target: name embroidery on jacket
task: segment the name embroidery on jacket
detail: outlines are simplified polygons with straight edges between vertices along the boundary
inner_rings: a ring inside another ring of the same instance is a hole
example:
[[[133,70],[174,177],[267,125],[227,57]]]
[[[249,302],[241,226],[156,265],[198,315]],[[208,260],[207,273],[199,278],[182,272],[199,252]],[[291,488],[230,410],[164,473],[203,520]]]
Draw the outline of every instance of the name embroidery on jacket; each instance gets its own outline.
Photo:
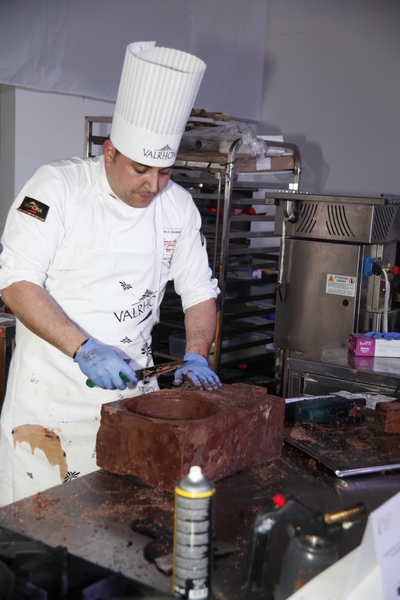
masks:
[[[180,229],[164,229],[164,254],[168,255],[172,254],[179,238],[181,231]]]

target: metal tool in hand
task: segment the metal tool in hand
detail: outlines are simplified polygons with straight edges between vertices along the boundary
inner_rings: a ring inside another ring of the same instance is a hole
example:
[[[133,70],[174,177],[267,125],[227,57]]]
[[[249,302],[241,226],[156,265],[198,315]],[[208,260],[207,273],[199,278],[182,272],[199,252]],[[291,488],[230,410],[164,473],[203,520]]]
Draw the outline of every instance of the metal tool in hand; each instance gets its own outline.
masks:
[[[150,367],[148,367],[135,371],[138,381],[147,379],[151,377],[158,377],[175,370],[184,364],[185,361],[179,360],[180,361],[175,361],[164,363]],[[96,386],[93,381],[89,379],[86,380],[86,385],[92,388]],[[120,373],[120,377],[127,383],[131,381],[122,373]]]
[[[359,503],[353,506],[325,514],[314,512],[305,506],[296,498],[290,495],[284,497],[278,494],[273,499],[274,506],[263,509],[258,513],[255,520],[249,568],[247,579],[243,587],[255,591],[263,589],[263,574],[265,563],[265,557],[270,541],[270,535],[274,526],[280,522],[287,521],[291,527],[291,540],[283,561],[280,580],[274,595],[275,600],[284,600],[288,597],[313,577],[337,560],[338,556],[336,547],[333,543],[342,533],[347,528],[367,512],[364,503]]]

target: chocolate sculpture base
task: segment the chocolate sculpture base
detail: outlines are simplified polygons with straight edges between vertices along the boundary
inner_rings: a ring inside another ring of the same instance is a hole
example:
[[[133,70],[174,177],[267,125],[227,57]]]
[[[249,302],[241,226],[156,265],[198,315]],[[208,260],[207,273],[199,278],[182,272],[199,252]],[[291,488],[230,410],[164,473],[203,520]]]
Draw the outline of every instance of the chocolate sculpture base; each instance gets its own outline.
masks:
[[[278,457],[282,451],[285,399],[269,395],[265,388],[240,383],[223,386],[215,393],[183,389],[171,390],[162,390],[141,396],[104,404],[102,408],[101,423],[97,437],[97,463],[100,468],[116,474],[135,476],[151,486],[172,491],[177,481],[187,475],[191,465],[199,465],[207,478],[214,481]]]

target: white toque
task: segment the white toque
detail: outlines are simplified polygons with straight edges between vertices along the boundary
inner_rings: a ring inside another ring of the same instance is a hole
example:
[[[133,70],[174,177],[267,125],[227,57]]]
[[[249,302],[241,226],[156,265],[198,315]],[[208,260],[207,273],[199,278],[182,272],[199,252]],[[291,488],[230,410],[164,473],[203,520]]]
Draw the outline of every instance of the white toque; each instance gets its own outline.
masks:
[[[181,51],[156,47],[156,42],[136,42],[127,47],[111,129],[110,138],[115,147],[123,154],[135,161],[149,166],[168,167],[174,164],[183,133],[206,68],[205,63],[197,57]]]

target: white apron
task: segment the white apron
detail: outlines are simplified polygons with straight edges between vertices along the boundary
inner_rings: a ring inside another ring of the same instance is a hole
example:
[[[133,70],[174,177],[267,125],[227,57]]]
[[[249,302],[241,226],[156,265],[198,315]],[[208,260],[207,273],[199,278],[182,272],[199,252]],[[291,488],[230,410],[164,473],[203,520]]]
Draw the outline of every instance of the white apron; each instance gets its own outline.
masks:
[[[102,404],[124,397],[130,397],[158,389],[155,378],[135,386],[129,383],[125,391],[86,387],[87,378],[72,359],[35,335],[18,322],[16,345],[7,387],[9,401],[5,403],[1,419],[2,439],[0,473],[0,506],[10,503],[96,470],[95,444]],[[93,250],[76,246],[72,243],[64,248],[55,276],[49,279],[49,291],[66,312],[89,336],[113,347],[135,369],[151,365],[151,331],[156,321],[166,267],[163,263],[163,224],[162,211],[157,202],[154,215],[155,226],[153,250],[144,252],[139,249],[127,253]]]

